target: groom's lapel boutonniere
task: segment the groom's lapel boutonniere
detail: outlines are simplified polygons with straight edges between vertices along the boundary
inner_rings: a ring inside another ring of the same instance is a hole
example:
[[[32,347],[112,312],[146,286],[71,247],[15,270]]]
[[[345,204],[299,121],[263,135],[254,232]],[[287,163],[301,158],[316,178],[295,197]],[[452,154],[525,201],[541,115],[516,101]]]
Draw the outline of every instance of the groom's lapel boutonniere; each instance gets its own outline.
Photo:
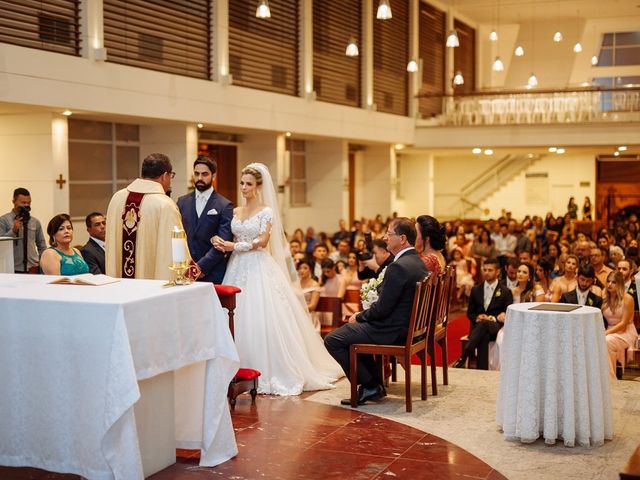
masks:
[[[592,306],[593,304],[593,299],[589,297],[588,297],[587,301],[588,305]]]
[[[497,288],[494,296],[497,298],[501,296],[501,292],[500,288]]]

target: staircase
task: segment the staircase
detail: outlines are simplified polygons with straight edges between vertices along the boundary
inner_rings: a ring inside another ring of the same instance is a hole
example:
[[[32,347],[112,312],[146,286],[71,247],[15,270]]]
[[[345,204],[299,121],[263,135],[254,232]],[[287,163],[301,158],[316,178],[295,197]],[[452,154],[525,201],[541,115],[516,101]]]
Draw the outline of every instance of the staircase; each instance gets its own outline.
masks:
[[[477,177],[463,186],[460,193],[459,206],[458,210],[462,219],[468,216],[478,216],[483,213],[479,204],[499,189],[542,157],[541,155],[533,154],[523,154],[521,155],[508,155],[500,160],[489,169],[482,173]]]

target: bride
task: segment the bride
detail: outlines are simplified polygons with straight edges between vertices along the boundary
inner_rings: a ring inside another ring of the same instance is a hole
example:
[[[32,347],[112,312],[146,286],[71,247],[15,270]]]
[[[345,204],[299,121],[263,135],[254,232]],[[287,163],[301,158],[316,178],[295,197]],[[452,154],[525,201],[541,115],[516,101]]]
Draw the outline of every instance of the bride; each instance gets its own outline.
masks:
[[[262,374],[259,384],[259,393],[282,395],[298,395],[304,390],[316,390],[332,388],[332,383],[342,375],[340,367],[327,352],[319,335],[314,328],[295,274],[288,266],[292,264],[288,246],[278,212],[276,193],[267,166],[254,162],[241,171],[240,189],[246,206],[235,208],[231,227],[235,241],[226,241],[217,236],[211,238],[214,245],[219,251],[232,252],[223,283],[237,286],[243,290],[238,296],[235,318],[235,340],[242,366],[259,370]]]

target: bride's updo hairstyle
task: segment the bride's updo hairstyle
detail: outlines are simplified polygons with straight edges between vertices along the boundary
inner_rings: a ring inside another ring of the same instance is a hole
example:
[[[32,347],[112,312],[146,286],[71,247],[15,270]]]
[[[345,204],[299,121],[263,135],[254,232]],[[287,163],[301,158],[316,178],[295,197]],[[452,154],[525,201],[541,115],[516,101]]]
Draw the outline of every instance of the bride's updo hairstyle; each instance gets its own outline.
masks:
[[[261,172],[257,169],[249,165],[249,166],[245,167],[241,172],[241,175],[252,175],[256,180],[256,182],[257,186],[261,186],[263,182],[262,176]]]
[[[445,233],[445,229],[436,218],[428,215],[420,215],[416,220],[423,240],[429,239],[429,243],[432,248],[439,251],[444,249],[446,241]]]

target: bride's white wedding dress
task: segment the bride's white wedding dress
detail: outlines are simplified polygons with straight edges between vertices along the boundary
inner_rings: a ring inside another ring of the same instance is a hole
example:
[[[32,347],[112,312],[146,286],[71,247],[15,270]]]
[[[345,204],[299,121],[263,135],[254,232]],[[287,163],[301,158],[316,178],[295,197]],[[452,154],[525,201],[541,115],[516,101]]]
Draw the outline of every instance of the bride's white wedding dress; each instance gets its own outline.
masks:
[[[332,388],[332,382],[343,375],[339,366],[326,350],[321,338],[314,328],[308,312],[297,296],[288,278],[266,249],[257,249],[248,251],[234,251],[227,266],[224,283],[237,286],[242,290],[238,297],[235,315],[235,340],[242,367],[257,369],[262,373],[259,382],[259,393],[282,395],[298,395],[304,390],[316,390]],[[231,226],[235,241],[250,243],[266,231],[267,224],[271,223],[273,213],[270,207],[266,207],[258,213],[244,220],[240,220],[234,215]]]

